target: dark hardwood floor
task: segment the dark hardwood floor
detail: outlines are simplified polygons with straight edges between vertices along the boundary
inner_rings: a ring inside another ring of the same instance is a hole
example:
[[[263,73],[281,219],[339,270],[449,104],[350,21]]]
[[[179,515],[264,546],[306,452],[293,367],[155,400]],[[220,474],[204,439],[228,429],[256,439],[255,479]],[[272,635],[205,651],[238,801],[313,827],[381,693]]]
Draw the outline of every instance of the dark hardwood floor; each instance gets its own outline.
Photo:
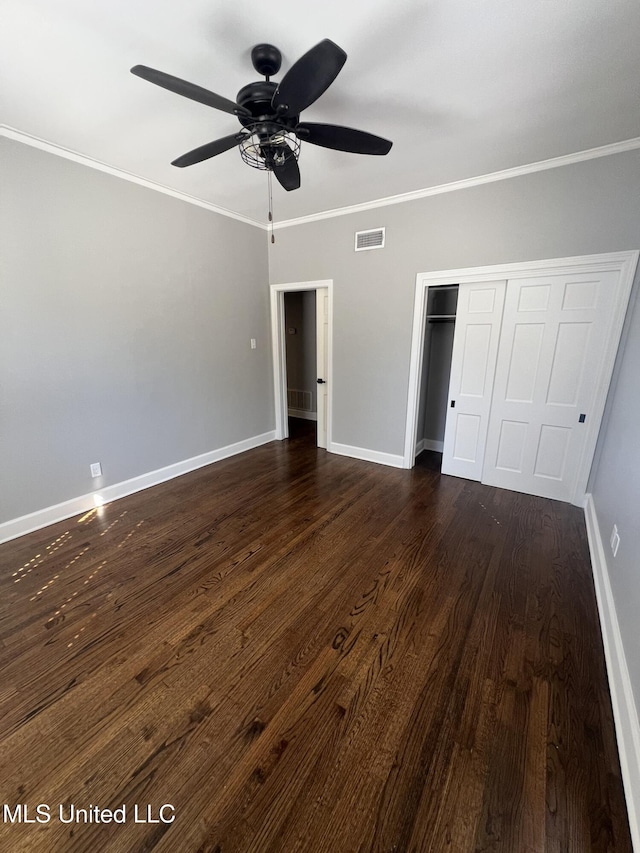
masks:
[[[1,851],[159,851],[366,853],[503,851],[507,853],[631,853],[582,511],[571,506],[442,476],[427,456],[409,473],[317,451],[303,425],[287,441],[261,447],[1,546],[0,781],[5,809],[0,831]],[[66,822],[76,809],[122,809],[127,822]],[[38,804],[50,807],[50,822],[17,822],[35,819]]]

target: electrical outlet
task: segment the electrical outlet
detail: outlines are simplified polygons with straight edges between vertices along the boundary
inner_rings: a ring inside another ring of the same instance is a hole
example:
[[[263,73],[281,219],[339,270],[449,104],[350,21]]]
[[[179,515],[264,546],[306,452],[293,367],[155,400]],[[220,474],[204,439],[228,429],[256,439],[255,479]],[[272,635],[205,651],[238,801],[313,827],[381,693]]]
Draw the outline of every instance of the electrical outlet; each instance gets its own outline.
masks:
[[[257,343],[255,338],[251,338],[250,342],[251,348],[252,349],[256,349],[257,347]]]
[[[95,478],[102,476],[102,472],[101,463],[97,462],[90,465],[91,477]]]
[[[610,540],[610,544],[613,556],[615,557],[617,553],[620,542],[620,537],[618,532],[617,525],[614,524],[611,535]]]

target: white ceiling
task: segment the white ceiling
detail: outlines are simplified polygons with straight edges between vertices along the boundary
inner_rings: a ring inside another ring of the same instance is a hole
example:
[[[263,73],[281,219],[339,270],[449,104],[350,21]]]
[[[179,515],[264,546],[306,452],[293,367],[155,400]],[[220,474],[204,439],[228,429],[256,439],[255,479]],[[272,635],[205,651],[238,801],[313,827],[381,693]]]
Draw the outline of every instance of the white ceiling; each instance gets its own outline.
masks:
[[[350,125],[393,140],[394,146],[387,157],[367,157],[331,151],[303,143],[300,159],[302,187],[288,194],[274,182],[274,213],[279,221],[481,175],[640,136],[640,3],[635,0],[326,0],[315,2],[229,0],[2,0],[0,123],[12,128],[256,220],[265,221],[267,206],[266,175],[243,164],[235,149],[184,170],[170,166],[171,159],[240,127],[235,118],[166,91],[128,73],[136,63],[152,66],[233,99],[244,84],[259,78],[250,63],[250,48],[258,42],[274,42],[283,52],[283,73],[302,53],[327,36],[347,51],[348,61],[332,87],[302,115],[305,120]]]

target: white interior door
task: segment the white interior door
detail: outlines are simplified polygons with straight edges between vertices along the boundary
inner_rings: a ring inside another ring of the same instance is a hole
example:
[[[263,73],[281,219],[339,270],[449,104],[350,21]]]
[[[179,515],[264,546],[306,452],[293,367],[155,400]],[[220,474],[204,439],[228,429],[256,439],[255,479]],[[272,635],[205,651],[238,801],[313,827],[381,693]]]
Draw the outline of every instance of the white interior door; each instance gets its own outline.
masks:
[[[478,283],[462,283],[459,288],[449,390],[449,404],[445,429],[442,465],[442,473],[478,480],[482,477],[485,448],[506,283],[502,280]]]
[[[327,391],[328,369],[328,327],[329,321],[328,300],[328,288],[316,288],[316,347],[317,391],[317,446],[323,448],[327,447],[327,405],[328,395]]]
[[[612,272],[563,274],[509,280],[507,290],[482,481],[487,484],[565,501],[572,500],[587,431],[586,421],[592,415],[602,354],[605,350],[620,272]]]

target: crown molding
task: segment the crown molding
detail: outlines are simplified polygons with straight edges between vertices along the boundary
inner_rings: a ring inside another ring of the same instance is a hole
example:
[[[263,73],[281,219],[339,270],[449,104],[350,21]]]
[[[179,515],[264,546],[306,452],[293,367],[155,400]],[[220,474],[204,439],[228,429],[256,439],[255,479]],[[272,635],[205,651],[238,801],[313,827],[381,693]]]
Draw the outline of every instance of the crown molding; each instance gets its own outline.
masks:
[[[630,139],[508,169],[365,202],[340,208],[331,209],[308,215],[273,223],[274,230],[366,211],[483,185],[630,151],[640,149],[640,136]],[[268,231],[267,225],[222,207],[136,175],[5,125],[0,124],[0,135],[81,164],[159,192],[260,229]]]
[[[274,230],[371,210],[386,206],[408,202],[432,196],[456,191],[561,167],[616,154],[622,153],[640,148],[640,137],[630,139],[541,161],[483,175],[400,194],[345,207],[333,209],[274,223]]]
[[[162,193],[221,215],[261,229],[267,231],[266,225],[237,213],[198,198],[109,165],[79,153],[7,126],[0,124],[0,137],[5,137],[53,154],[139,185]]]

